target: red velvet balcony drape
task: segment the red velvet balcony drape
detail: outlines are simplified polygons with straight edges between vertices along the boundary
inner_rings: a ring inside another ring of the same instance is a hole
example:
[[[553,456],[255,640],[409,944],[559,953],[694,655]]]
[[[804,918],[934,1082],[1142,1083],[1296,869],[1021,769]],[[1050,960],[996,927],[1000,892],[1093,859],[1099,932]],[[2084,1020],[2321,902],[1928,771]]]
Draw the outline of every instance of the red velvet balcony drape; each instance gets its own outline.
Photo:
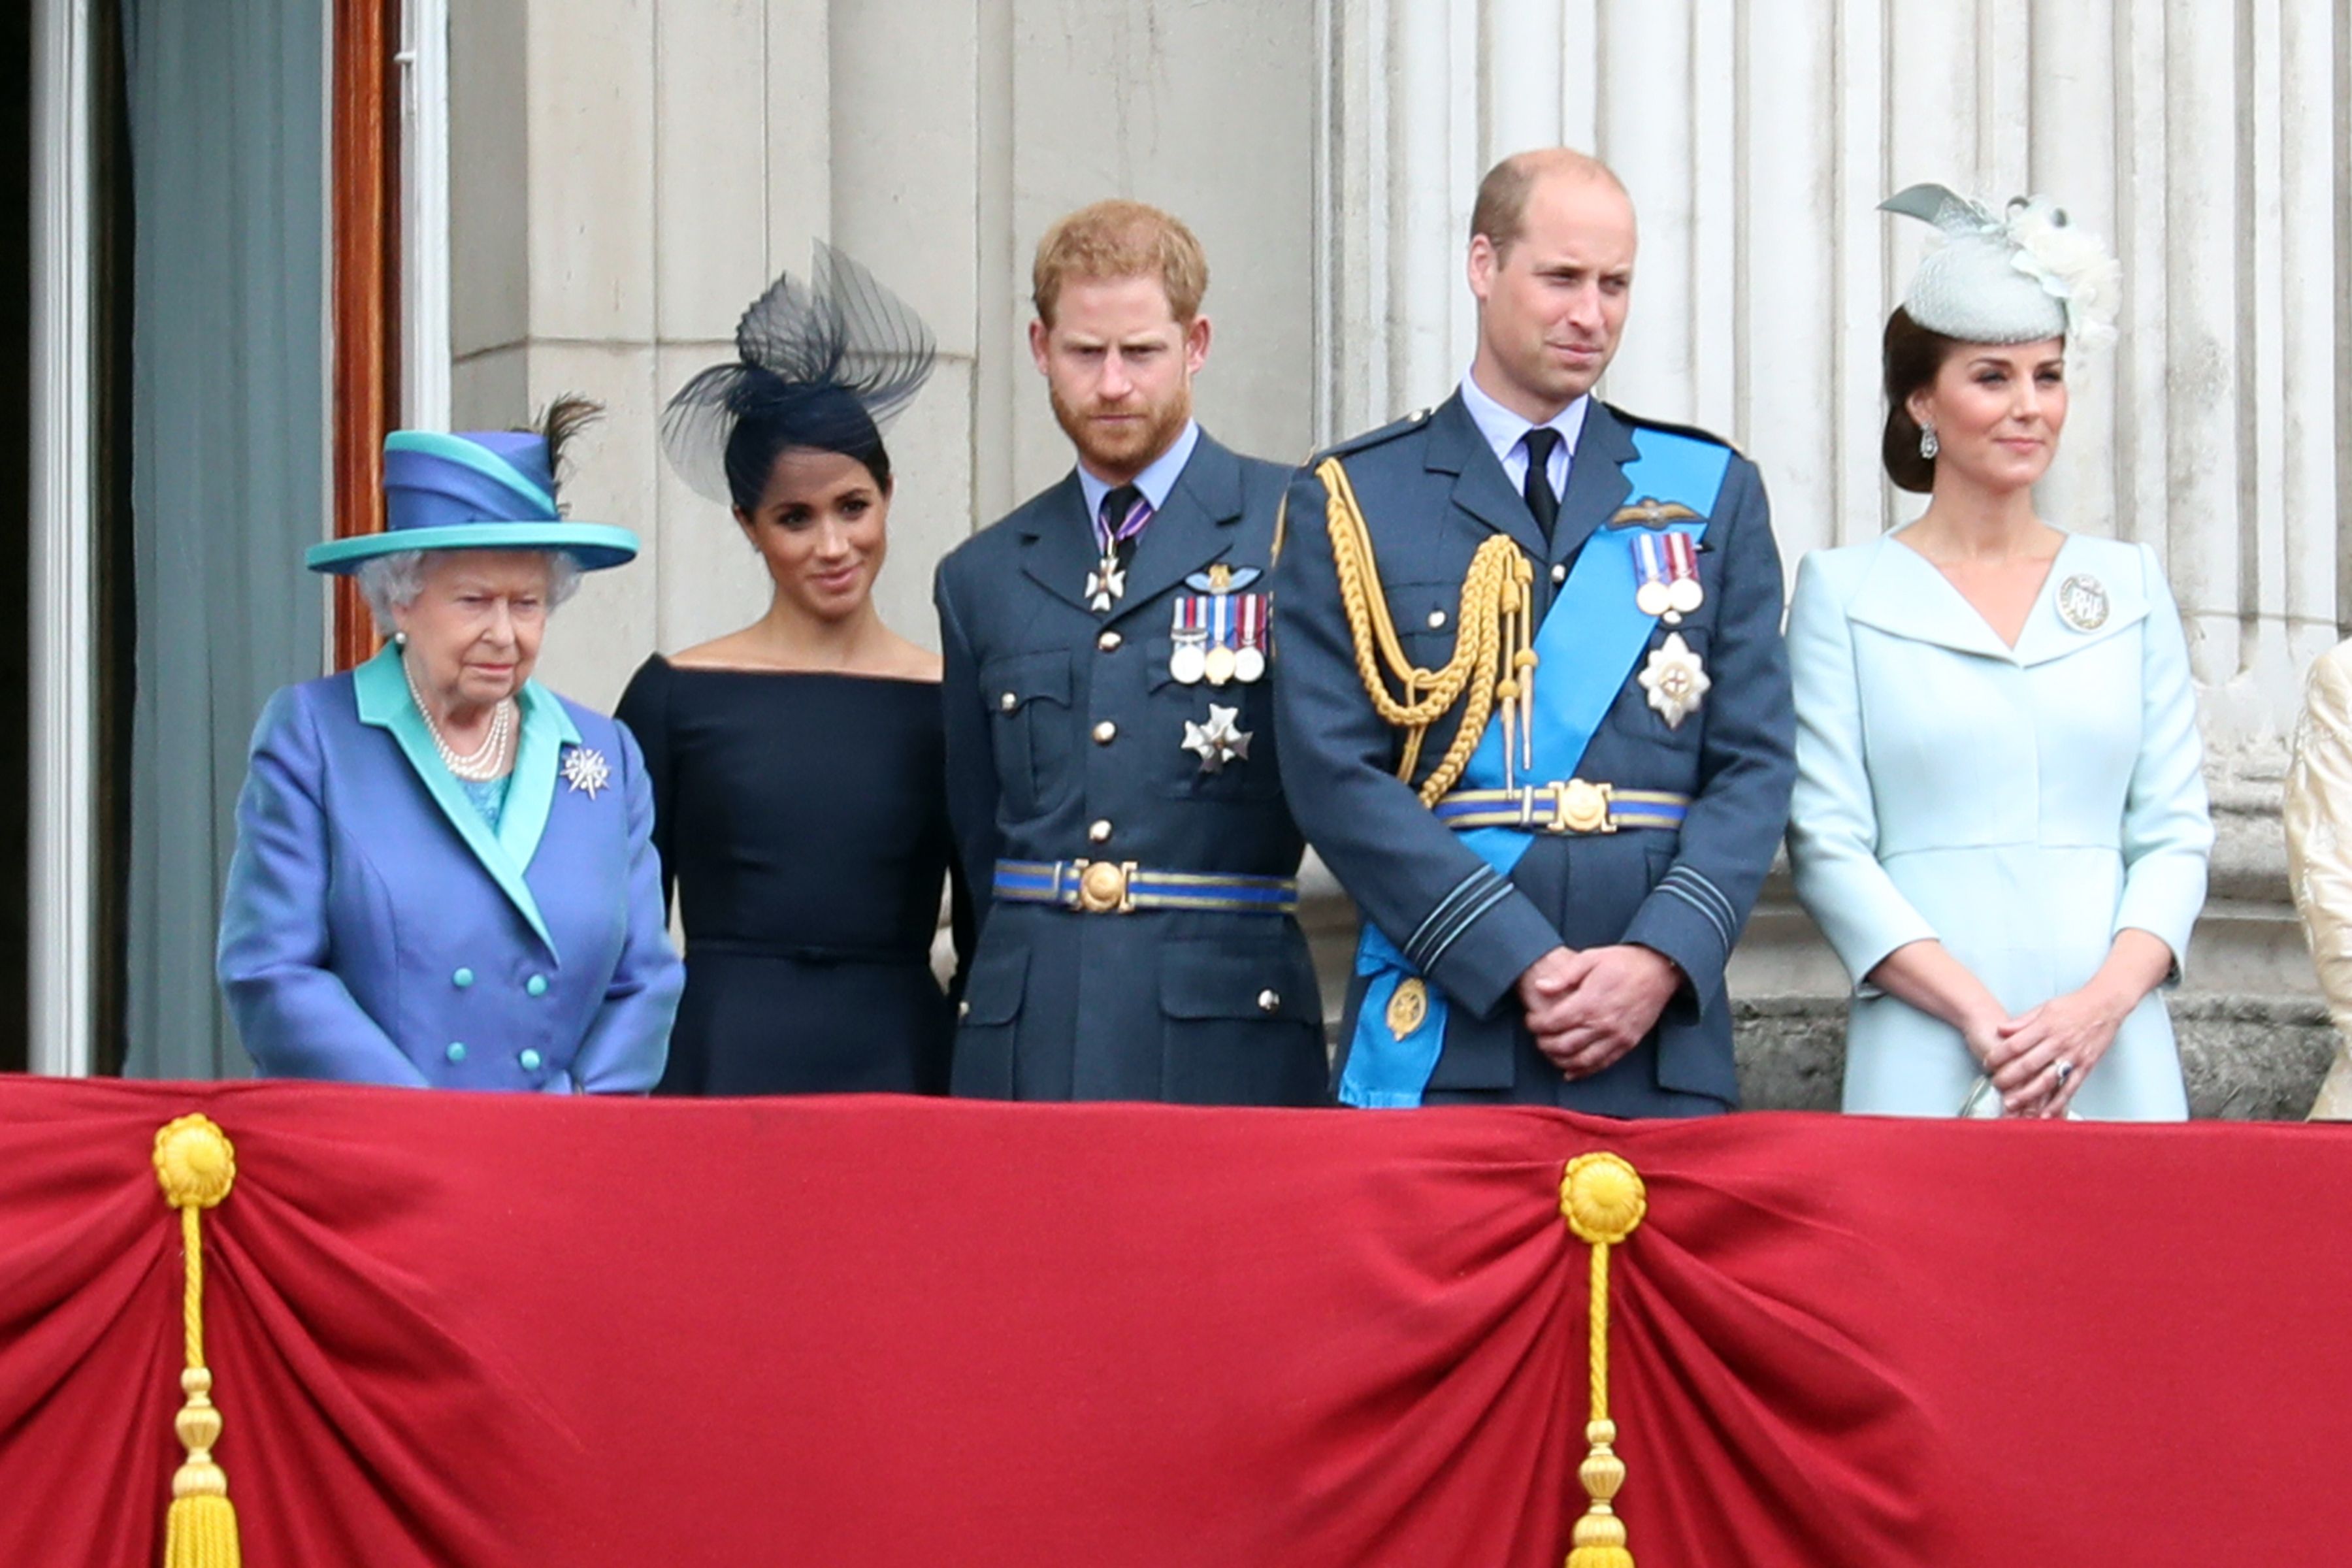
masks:
[[[1620,1502],[1640,1565],[2327,1563],[2352,1540],[2352,1139],[2331,1128],[1958,1125],[1778,1115],[1630,1127],[1535,1111],[1235,1112],[906,1101],[600,1102],[283,1085],[165,1086],[0,1080],[0,1561],[59,1565],[154,1563],[178,1445],[179,1236],[147,1163],[157,1127],[201,1109],[236,1143],[236,1188],[205,1220],[207,1347],[247,1565],[1559,1565],[1581,1495],[1586,1255],[1556,1214],[1562,1163],[1596,1147],[1622,1152],[1649,1183],[1650,1217],[1615,1260],[1611,1391],[1631,1477]]]

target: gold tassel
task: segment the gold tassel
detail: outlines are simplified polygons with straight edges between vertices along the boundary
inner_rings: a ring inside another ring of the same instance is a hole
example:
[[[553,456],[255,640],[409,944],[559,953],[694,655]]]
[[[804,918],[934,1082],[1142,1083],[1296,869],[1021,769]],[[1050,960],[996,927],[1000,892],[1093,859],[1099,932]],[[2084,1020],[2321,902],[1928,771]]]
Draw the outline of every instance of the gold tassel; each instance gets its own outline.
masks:
[[[228,1497],[226,1475],[211,1454],[221,1435],[222,1416],[211,1401],[212,1375],[205,1364],[203,1346],[201,1211],[218,1205],[229,1193],[236,1176],[234,1148],[221,1129],[206,1117],[194,1113],[170,1122],[157,1133],[152,1162],[167,1204],[179,1212],[184,1256],[184,1324],[186,1365],[180,1381],[185,1402],[173,1425],[187,1456],[174,1475],[166,1523],[163,1568],[241,1568],[241,1551],[235,1510]]]
[[[1611,1247],[1623,1242],[1642,1223],[1646,1212],[1645,1184],[1628,1162],[1611,1152],[1592,1152],[1576,1157],[1565,1167],[1560,1192],[1560,1210],[1572,1233],[1591,1246],[1590,1289],[1590,1358],[1591,1409],[1587,1435],[1591,1449],[1580,1468],[1580,1479],[1590,1500],[1588,1510],[1575,1525],[1566,1568],[1634,1568],[1624,1525],[1612,1504],[1625,1479],[1625,1464],[1612,1451],[1617,1428],[1609,1415],[1608,1388],[1609,1256]]]

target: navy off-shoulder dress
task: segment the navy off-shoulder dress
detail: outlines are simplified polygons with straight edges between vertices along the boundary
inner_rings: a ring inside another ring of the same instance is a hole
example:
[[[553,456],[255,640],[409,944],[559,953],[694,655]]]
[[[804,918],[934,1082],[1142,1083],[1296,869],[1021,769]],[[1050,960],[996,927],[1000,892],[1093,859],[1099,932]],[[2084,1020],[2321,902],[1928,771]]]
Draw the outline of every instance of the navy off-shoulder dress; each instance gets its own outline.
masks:
[[[936,981],[929,958],[954,855],[945,804],[942,721],[936,683],[847,675],[676,667],[656,655],[636,672],[616,712],[644,750],[656,804],[655,842],[686,933],[687,983],[660,1092],[714,1095],[946,1090],[954,1026],[953,999]],[[954,898],[959,953],[968,951],[970,921],[960,882]]]

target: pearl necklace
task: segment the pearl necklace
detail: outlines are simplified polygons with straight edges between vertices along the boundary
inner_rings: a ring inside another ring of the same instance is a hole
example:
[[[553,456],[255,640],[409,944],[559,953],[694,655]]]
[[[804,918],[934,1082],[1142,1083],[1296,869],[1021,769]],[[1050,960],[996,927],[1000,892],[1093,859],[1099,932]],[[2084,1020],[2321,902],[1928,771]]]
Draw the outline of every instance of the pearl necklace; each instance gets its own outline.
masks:
[[[499,778],[505,770],[505,749],[513,727],[515,707],[510,699],[502,699],[495,705],[487,737],[479,748],[470,753],[459,754],[445,737],[404,658],[403,668],[411,695],[442,761],[455,777],[470,783],[488,783]]]

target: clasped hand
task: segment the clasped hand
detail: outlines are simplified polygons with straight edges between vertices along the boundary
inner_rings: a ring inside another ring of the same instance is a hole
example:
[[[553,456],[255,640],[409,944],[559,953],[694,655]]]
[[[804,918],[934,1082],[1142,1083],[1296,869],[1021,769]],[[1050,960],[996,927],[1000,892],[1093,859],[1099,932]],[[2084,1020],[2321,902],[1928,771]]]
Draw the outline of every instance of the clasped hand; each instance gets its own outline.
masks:
[[[1516,987],[1537,1047],[1570,1080],[1590,1077],[1614,1063],[1647,1036],[1680,983],[1680,973],[1666,957],[1643,946],[1622,944],[1576,951],[1562,947],[1547,952],[1522,973]]]
[[[2014,1117],[2063,1118],[2087,1076],[2105,1054],[2128,1010],[2086,988],[2059,995],[2012,1018],[1986,1020],[1962,1032],[1970,1051],[1977,1056],[2001,1097],[2006,1114]],[[2062,1076],[2060,1064],[2072,1064]]]

